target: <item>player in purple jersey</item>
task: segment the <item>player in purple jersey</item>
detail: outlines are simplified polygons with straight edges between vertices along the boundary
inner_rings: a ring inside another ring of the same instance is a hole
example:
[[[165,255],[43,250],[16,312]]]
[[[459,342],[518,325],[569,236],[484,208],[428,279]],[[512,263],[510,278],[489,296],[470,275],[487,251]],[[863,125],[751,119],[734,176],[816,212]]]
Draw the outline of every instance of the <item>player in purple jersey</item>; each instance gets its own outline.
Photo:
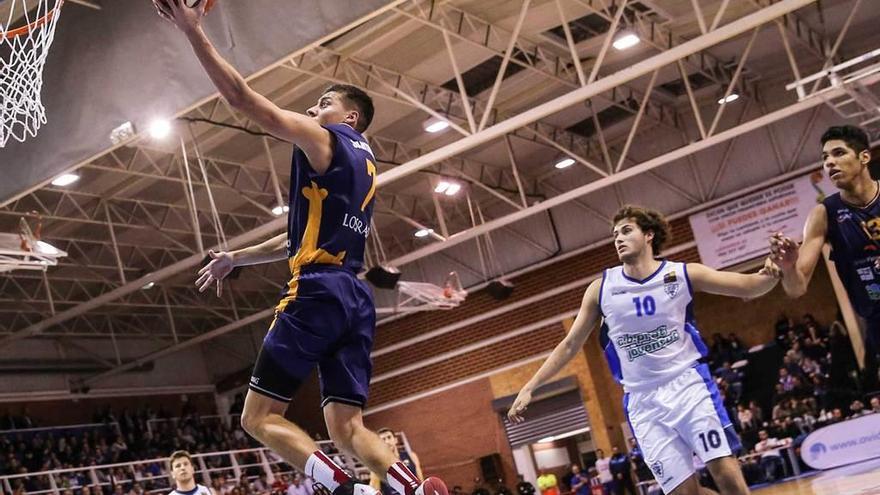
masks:
[[[864,388],[871,390],[878,390],[878,353],[880,349],[880,182],[872,179],[868,166],[871,160],[868,135],[864,130],[853,126],[836,126],[828,129],[821,138],[823,167],[839,192],[827,197],[811,211],[805,226],[802,246],[780,233],[771,237],[771,249],[774,260],[782,272],[782,284],[788,296],[799,297],[805,293],[825,243],[831,244],[831,258],[844,285],[854,309],[866,322]]]
[[[363,134],[373,118],[373,102],[363,90],[349,85],[332,85],[304,115],[280,108],[249,87],[243,77],[219,55],[201,28],[206,2],[189,9],[181,0],[153,0],[158,12],[184,33],[208,76],[228,103],[276,137],[293,144],[288,231],[263,243],[231,252],[210,253],[211,261],[199,271],[197,284],[202,292],[215,283],[219,297],[223,279],[237,266],[288,260],[290,275],[254,368],[241,420],[245,430],[315,480],[319,492],[337,495],[376,495],[375,488],[356,482],[322,452],[308,434],[284,417],[296,389],[317,365],[319,371],[324,415],[329,434],[339,448],[363,462],[401,495],[447,495],[445,484],[435,477],[420,481],[363,423],[362,410],[366,402],[372,366],[370,356],[375,328],[375,309],[370,288],[355,275],[361,270],[376,190],[376,160]]]

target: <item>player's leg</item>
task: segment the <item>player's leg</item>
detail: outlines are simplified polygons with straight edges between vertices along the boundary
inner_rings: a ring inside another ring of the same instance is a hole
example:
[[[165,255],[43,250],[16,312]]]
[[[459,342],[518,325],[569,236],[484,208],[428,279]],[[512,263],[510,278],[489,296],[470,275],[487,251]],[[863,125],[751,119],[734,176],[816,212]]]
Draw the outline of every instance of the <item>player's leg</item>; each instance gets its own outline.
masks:
[[[719,490],[722,495],[742,495],[750,493],[735,454],[741,447],[738,437],[724,407],[717,387],[706,366],[701,365],[687,371],[680,381],[680,389],[675,390],[681,415],[676,421],[676,430],[689,443],[691,448],[708,467]]]
[[[372,368],[371,354],[375,323],[375,309],[370,291],[363,283],[352,277],[348,287],[345,280],[340,280],[340,294],[346,294],[348,306],[356,309],[353,313],[344,336],[338,340],[333,349],[319,364],[320,377],[325,419],[330,436],[340,448],[364,462],[377,476],[384,477],[392,488],[402,495],[420,495],[427,493],[434,495],[447,495],[446,485],[436,477],[421,481],[403,464],[379,438],[377,434],[365,427],[363,423],[362,410],[366,403]]]
[[[706,465],[719,489],[723,495],[732,494],[746,494],[750,493],[742,472],[739,461],[734,456],[726,456],[709,461]]]
[[[680,495],[700,495],[699,485],[693,461],[693,450],[666,419],[669,412],[668,406],[657,400],[657,390],[645,393],[628,393],[624,395],[624,411],[634,436],[642,450],[645,462],[665,494],[674,493]]]
[[[301,470],[305,467],[308,457],[314,452],[318,450],[317,444],[311,439],[307,433],[293,423],[284,418],[284,414],[288,406],[288,402],[275,399],[251,390],[247,393],[241,419],[243,429],[263,444],[279,454],[285,461]]]
[[[315,481],[315,488],[322,493],[330,492],[339,495],[375,493],[368,485],[356,485],[348,475],[319,449],[317,445],[304,431],[284,417],[284,413],[295,392],[320,359],[331,351],[344,326],[338,312],[328,311],[320,305],[320,301],[309,299],[305,301],[295,301],[279,313],[264,341],[251,378],[241,422],[245,430],[265,445],[279,453],[286,461],[295,466]]]
[[[664,493],[669,493],[669,495],[705,495],[698,480],[698,476],[694,474],[681,483],[671,491],[669,492],[664,491]]]
[[[362,410],[360,406],[345,404],[338,402],[328,402],[323,409],[329,435],[337,447],[347,454],[356,457],[368,467],[372,472],[383,475],[387,472],[390,467],[398,461],[394,454],[375,433],[363,424]]]

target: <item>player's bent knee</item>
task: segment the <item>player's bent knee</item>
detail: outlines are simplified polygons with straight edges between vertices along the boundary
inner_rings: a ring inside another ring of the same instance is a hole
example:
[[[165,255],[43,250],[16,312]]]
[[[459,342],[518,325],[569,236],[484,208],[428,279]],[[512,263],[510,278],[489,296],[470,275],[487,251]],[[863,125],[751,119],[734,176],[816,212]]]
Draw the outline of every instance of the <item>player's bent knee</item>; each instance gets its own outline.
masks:
[[[243,430],[252,436],[257,437],[257,432],[262,421],[265,417],[265,415],[257,414],[252,411],[244,410],[240,418],[240,423]]]

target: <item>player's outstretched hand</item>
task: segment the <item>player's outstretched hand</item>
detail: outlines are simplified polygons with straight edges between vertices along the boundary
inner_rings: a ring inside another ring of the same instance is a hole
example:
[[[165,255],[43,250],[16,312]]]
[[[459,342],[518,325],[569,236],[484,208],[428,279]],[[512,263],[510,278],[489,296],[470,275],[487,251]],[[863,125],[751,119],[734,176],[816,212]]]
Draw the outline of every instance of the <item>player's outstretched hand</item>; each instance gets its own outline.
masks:
[[[514,423],[519,423],[524,421],[522,414],[526,409],[532,399],[532,395],[531,390],[524,388],[519,393],[508,412],[508,418]]]
[[[234,263],[231,255],[227,252],[215,252],[212,250],[208,252],[211,261],[201,268],[198,272],[199,277],[195,284],[198,288],[199,292],[203,292],[211,286],[211,284],[216,282],[216,293],[218,297],[222,297],[222,282],[224,278],[230,274],[234,267]]]
[[[771,236],[770,240],[771,252],[770,258],[779,268],[782,272],[786,272],[794,268],[798,259],[799,247],[797,243],[780,232],[777,232]]]
[[[775,278],[782,278],[783,274],[781,268],[772,261],[771,257],[767,257],[762,268],[757,272],[761,275],[769,276]]]
[[[205,14],[205,10],[208,2],[203,0],[193,7],[187,7],[185,3],[188,0],[152,0],[160,16],[173,24],[180,30],[185,32],[197,28]]]

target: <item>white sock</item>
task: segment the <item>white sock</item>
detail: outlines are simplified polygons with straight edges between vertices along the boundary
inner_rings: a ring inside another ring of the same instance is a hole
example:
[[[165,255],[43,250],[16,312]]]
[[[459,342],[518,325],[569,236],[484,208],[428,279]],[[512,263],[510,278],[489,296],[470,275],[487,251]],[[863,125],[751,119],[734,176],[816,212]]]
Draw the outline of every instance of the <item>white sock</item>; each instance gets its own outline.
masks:
[[[321,451],[316,451],[309,456],[306,462],[305,469],[305,475],[324,486],[331,492],[335,491],[338,486],[352,480],[343,470]]]

